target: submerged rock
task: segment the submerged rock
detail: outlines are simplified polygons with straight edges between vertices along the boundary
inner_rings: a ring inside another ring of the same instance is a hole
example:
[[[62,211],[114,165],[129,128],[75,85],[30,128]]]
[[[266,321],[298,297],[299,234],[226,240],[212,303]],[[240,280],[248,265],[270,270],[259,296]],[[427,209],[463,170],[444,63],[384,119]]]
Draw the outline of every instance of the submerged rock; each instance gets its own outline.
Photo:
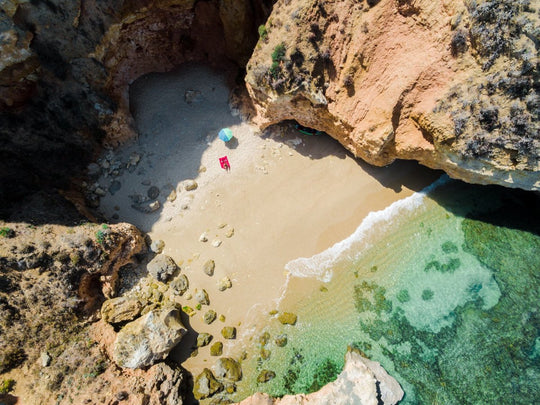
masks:
[[[113,359],[115,363],[121,367],[134,369],[148,366],[154,364],[156,361],[163,360],[182,338],[187,331],[181,322],[179,310],[173,308],[160,309],[152,310],[138,319],[128,324],[121,329],[116,338],[113,349]]]
[[[160,204],[159,201],[145,201],[147,202],[142,202],[134,204],[131,205],[132,208],[142,213],[152,213],[156,211],[160,208]]]
[[[205,368],[202,373],[195,378],[193,390],[194,396],[198,400],[210,397],[223,390],[223,386],[215,377],[211,370]]]
[[[295,325],[297,321],[297,315],[287,312],[283,312],[278,316],[278,320],[283,324]]]
[[[276,376],[275,372],[268,370],[262,370],[259,374],[257,378],[257,382],[261,383],[265,383],[271,380]]]
[[[242,379],[242,370],[240,364],[236,360],[227,357],[223,357],[218,360],[215,366],[215,373],[218,378],[222,378],[226,380],[234,382],[238,381]]]

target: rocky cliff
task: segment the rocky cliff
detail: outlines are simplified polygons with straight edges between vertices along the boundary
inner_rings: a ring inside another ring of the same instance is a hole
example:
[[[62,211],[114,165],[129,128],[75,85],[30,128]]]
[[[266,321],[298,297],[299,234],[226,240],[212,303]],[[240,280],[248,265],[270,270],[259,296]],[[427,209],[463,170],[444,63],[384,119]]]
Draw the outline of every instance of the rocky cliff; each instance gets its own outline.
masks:
[[[532,189],[540,189],[540,155],[538,75],[538,11],[531,2],[495,1],[468,1],[387,0],[362,2],[305,0],[301,1],[279,0],[265,26],[260,28],[260,39],[248,64],[246,82],[256,109],[255,121],[263,127],[291,118],[303,125],[327,132],[357,156],[375,165],[385,165],[396,159],[414,159],[427,166],[442,169],[452,176],[469,182]]]

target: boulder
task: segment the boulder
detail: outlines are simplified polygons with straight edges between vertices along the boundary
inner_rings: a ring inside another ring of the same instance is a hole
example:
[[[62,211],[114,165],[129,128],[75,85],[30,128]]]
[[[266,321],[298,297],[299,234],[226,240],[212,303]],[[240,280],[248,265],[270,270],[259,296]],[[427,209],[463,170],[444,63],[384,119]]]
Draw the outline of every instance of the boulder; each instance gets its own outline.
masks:
[[[171,276],[175,273],[178,267],[174,261],[170,256],[162,254],[158,254],[148,263],[147,268],[148,272],[152,275],[154,279],[164,282],[168,281]]]
[[[223,390],[223,385],[218,381],[216,379],[211,370],[205,368],[202,373],[197,376],[195,380],[193,389],[194,397],[198,400],[210,397]]]
[[[177,309],[171,307],[160,310],[156,309],[128,324],[121,329],[117,336],[113,346],[113,359],[116,364],[123,368],[129,368],[133,369],[145,367],[154,364],[156,361],[163,360],[178,343],[187,331],[181,322],[180,313]]]
[[[113,298],[105,301],[102,306],[101,311],[102,318],[105,322],[113,324],[132,320],[141,314],[142,304],[136,299],[123,296],[121,297]]]
[[[297,320],[297,315],[287,312],[283,312],[278,316],[278,320],[283,324],[295,325]]]
[[[215,366],[215,373],[216,377],[224,379],[230,381],[234,382],[238,381],[242,379],[242,372],[240,364],[235,360],[231,358],[225,357],[221,357],[217,362]]]
[[[237,328],[228,326],[229,327],[224,327],[221,331],[222,336],[226,339],[235,339],[236,337],[236,329]]]
[[[203,266],[203,272],[209,276],[214,276],[215,264],[214,260],[208,260]]]

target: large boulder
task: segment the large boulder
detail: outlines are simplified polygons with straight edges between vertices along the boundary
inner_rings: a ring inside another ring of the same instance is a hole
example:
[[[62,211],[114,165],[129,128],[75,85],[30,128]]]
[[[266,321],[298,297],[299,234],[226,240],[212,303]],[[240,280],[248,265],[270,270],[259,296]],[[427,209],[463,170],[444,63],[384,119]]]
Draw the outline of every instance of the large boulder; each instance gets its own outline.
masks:
[[[121,297],[113,298],[108,300],[103,303],[101,310],[102,319],[106,322],[111,323],[118,323],[132,320],[138,316],[141,313],[142,307],[141,303],[136,299],[123,296]]]
[[[197,376],[194,382],[194,386],[193,391],[195,398],[198,400],[210,397],[219,392],[223,390],[223,385],[218,381],[216,379],[211,370],[205,368],[201,374]]]
[[[178,267],[174,261],[170,256],[162,254],[158,254],[148,263],[147,267],[148,273],[157,280],[164,282],[168,281],[171,276],[175,273]]]
[[[149,366],[160,360],[166,358],[169,353],[179,342],[187,331],[181,322],[180,317],[180,312],[174,308],[166,308],[159,310],[157,309],[149,312],[138,319],[128,324],[118,333],[113,349],[113,359],[115,363],[121,367],[134,369]]]
[[[221,357],[217,362],[215,366],[215,373],[217,377],[225,380],[234,382],[238,381],[242,379],[242,370],[240,364],[235,360],[231,358],[225,357]]]

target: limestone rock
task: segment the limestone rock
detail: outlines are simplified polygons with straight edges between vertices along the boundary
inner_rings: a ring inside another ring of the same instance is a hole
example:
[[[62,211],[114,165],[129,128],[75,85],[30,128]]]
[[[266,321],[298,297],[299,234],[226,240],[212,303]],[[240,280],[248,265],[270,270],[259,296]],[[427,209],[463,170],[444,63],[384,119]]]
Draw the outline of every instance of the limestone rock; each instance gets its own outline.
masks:
[[[216,377],[224,379],[229,381],[236,382],[242,379],[242,372],[240,364],[235,360],[231,358],[225,357],[221,357],[217,362],[215,366],[215,373]]]
[[[217,316],[216,312],[214,310],[210,310],[206,312],[203,317],[203,321],[207,324],[210,324],[215,321],[215,320]]]
[[[196,181],[191,179],[190,180],[186,180],[183,184],[185,190],[188,191],[192,191],[198,188],[198,185]]]
[[[217,284],[219,292],[220,291],[224,291],[227,289],[232,287],[232,283],[229,277],[225,277],[221,279],[220,279]]]
[[[210,350],[210,355],[213,356],[221,356],[223,352],[223,343],[218,341],[211,345]]]
[[[206,346],[212,341],[213,337],[211,334],[204,332],[199,334],[198,333],[196,346],[198,347],[202,347]]]
[[[43,367],[47,367],[51,364],[52,358],[47,351],[43,351],[40,356],[41,366]]]
[[[170,256],[162,254],[158,254],[148,263],[147,268],[149,273],[152,277],[158,281],[165,282],[169,280],[171,276],[175,273],[178,268],[175,262]]]
[[[235,339],[236,337],[236,329],[235,327],[231,327],[227,326],[229,327],[224,327],[221,331],[222,336],[226,339]]]
[[[215,264],[214,260],[208,260],[203,266],[203,272],[209,276],[214,276]]]
[[[202,373],[195,378],[193,392],[196,399],[198,400],[210,397],[223,390],[223,386],[215,377],[211,370],[205,368]]]
[[[208,294],[205,289],[201,289],[203,290],[196,290],[194,296],[198,303],[202,305],[209,305],[210,301],[209,300]]]
[[[182,295],[188,290],[189,286],[189,282],[187,276],[183,274],[180,274],[180,275],[173,279],[169,284],[170,288],[173,290],[175,294]]]
[[[160,254],[163,250],[165,246],[165,242],[162,240],[155,240],[154,242],[153,240],[150,246],[150,250],[155,253]]]
[[[163,360],[182,338],[187,331],[181,322],[179,311],[173,308],[166,308],[159,310],[154,310],[132,322],[124,326],[117,335],[113,349],[113,359],[116,364],[123,368],[129,368],[133,369],[145,367],[151,365],[157,361]]]
[[[113,298],[108,300],[103,303],[101,310],[102,319],[106,322],[113,324],[133,320],[141,313],[142,307],[141,303],[137,299],[121,296],[122,297]]]
[[[279,313],[278,320],[283,324],[295,325],[297,321],[297,315],[288,312],[284,312],[280,314]]]

